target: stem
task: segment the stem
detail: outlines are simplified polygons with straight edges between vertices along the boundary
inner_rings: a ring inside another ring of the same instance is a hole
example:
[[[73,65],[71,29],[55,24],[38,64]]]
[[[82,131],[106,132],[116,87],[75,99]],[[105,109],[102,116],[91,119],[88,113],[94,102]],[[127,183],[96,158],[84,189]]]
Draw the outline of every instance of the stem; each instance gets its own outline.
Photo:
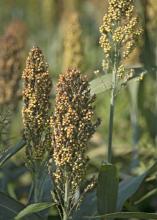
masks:
[[[63,216],[63,220],[68,220],[68,207],[69,209],[68,205],[69,207],[68,200],[68,187],[69,189],[68,185],[69,185],[67,172],[65,172],[65,190],[64,194],[65,192],[64,197],[64,205]]]
[[[157,44],[155,46],[156,49],[155,49],[155,65],[157,65]],[[155,109],[157,113],[157,95],[155,96]],[[156,92],[157,92],[157,70],[155,71],[155,79],[156,79]],[[155,143],[157,147],[157,134],[155,138]],[[156,93],[157,94],[157,93]]]
[[[135,168],[138,164],[138,150],[139,134],[138,118],[138,114],[137,110],[136,110],[133,108],[132,107],[131,114],[131,121],[133,134],[132,135],[132,156],[131,169]]]
[[[117,52],[117,48],[116,46],[115,50],[114,65],[112,73],[112,87],[111,91],[110,108],[109,124],[109,128],[108,145],[108,155],[107,159],[108,163],[111,163],[112,161],[112,142],[113,126],[114,116],[115,100],[116,84],[116,80],[117,68],[118,64],[117,66],[118,60]]]
[[[111,92],[110,106],[110,110],[109,123],[109,130],[108,145],[108,162],[111,163],[112,161],[112,141],[113,127],[114,113],[115,97],[115,71],[113,71],[113,86]]]

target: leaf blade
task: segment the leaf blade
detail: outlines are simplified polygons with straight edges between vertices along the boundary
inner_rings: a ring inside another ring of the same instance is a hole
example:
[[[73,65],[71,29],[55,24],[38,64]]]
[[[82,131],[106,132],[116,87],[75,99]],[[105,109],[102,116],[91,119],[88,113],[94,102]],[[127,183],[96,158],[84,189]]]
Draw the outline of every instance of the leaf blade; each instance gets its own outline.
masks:
[[[1,192],[0,193],[0,216],[2,219],[13,220],[16,215],[24,208],[24,205],[20,203],[14,199],[5,194]],[[35,214],[32,214],[32,215],[28,217],[30,218],[24,218],[24,220],[41,220],[40,216]]]
[[[122,181],[119,185],[118,195],[117,206],[117,211],[120,211],[122,208],[125,202],[134,195],[134,194],[139,188],[147,176],[152,174],[156,170],[157,162],[155,162],[153,166],[149,168],[149,169],[139,176],[136,177],[132,177],[126,180]]]
[[[49,203],[36,203],[28,205],[27,207],[20,211],[16,217],[15,216],[15,220],[18,220],[23,218],[24,217],[33,213],[39,212],[49,208],[53,206],[55,204],[51,203],[47,202]]]
[[[20,150],[25,146],[25,142],[26,141],[22,140],[20,142],[13,147],[8,148],[7,150],[2,153],[1,152],[0,159],[0,167],[9,159]]]
[[[97,216],[91,217],[87,217],[85,218],[94,219],[101,218],[105,218],[105,220],[107,220],[113,218],[127,219],[129,218],[144,219],[148,220],[149,219],[157,219],[157,214],[153,213],[139,212],[117,212],[115,213],[108,214]]]

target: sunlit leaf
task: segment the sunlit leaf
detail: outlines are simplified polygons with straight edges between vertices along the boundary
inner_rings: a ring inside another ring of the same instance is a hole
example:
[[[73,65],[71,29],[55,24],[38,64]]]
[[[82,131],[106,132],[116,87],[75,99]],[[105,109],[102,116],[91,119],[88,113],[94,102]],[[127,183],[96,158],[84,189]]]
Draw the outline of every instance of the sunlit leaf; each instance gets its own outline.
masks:
[[[90,82],[91,94],[98,94],[106,91],[112,88],[112,74],[105,74],[105,75],[98,77]],[[142,68],[134,68],[134,74],[126,80],[128,81],[126,83],[125,80],[121,80],[119,79],[117,83],[117,89],[116,87],[117,91],[118,91],[131,80],[133,80],[133,79],[141,76],[142,75],[147,73],[147,71]],[[127,71],[129,71],[128,69]]]

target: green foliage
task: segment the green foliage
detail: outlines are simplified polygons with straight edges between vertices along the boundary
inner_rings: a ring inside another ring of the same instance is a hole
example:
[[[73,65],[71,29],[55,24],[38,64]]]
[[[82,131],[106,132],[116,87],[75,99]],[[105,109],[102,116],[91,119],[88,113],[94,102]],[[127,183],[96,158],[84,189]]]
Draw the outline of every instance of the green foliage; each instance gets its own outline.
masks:
[[[142,174],[136,177],[131,177],[127,179],[122,181],[119,185],[118,197],[117,206],[117,210],[120,211],[121,211],[125,202],[135,194],[140,187],[143,182],[144,181],[146,177],[153,174],[157,167],[157,163],[154,164],[154,165]]]
[[[51,207],[55,204],[51,203],[34,203],[36,204],[31,204],[29,205],[21,211],[20,211],[16,217],[15,216],[15,220],[19,220],[24,218],[24,217],[33,213],[36,213],[42,211]]]
[[[0,167],[9,159],[14,155],[25,146],[25,141],[23,140],[22,139],[19,143],[14,146],[7,149],[2,153],[1,152],[0,159]]]
[[[47,58],[51,75],[53,79],[54,88],[51,94],[51,100],[53,104],[56,91],[56,82],[63,65],[63,36],[66,29],[65,21],[71,9],[76,10],[80,17],[80,25],[82,34],[84,54],[82,62],[84,72],[87,72],[90,82],[91,95],[96,94],[96,108],[97,114],[102,120],[101,126],[90,142],[87,154],[90,160],[88,166],[87,174],[81,182],[82,184],[80,188],[74,191],[74,195],[71,204],[80,204],[76,212],[72,212],[71,220],[96,219],[157,219],[156,197],[157,193],[156,184],[157,164],[156,160],[157,156],[156,148],[157,142],[157,71],[156,64],[157,60],[156,49],[156,31],[155,26],[157,25],[155,17],[157,11],[153,0],[149,0],[143,4],[143,0],[137,2],[136,8],[141,14],[143,20],[144,32],[144,36],[138,46],[141,47],[139,51],[140,57],[134,57],[132,64],[127,65],[121,61],[125,68],[124,78],[119,75],[115,86],[116,107],[113,128],[113,152],[112,160],[113,164],[101,164],[107,156],[107,141],[109,110],[109,94],[114,87],[111,73],[112,65],[108,72],[103,73],[101,69],[101,62],[104,56],[98,43],[99,35],[98,27],[102,18],[100,11],[100,6],[103,13],[107,11],[107,3],[104,4],[104,0],[93,0],[89,1],[77,0],[47,0],[43,1],[33,0],[24,1],[18,0],[14,1],[4,0],[0,0],[0,18],[1,22],[0,31],[1,37],[7,25],[13,17],[22,18],[29,29],[29,45],[39,44]],[[11,116],[12,123],[10,123],[9,106],[5,106],[5,111],[0,110],[0,220],[11,220],[15,219],[32,220],[45,220],[52,219],[59,220],[59,213],[65,208],[61,207],[62,201],[59,201],[56,208],[56,200],[52,196],[52,192],[55,184],[52,177],[55,170],[54,160],[47,161],[49,155],[45,155],[42,168],[37,161],[33,174],[25,165],[25,157],[23,149],[26,142],[22,139],[23,135],[23,127],[21,123],[22,92],[20,87],[18,95],[19,106]],[[95,184],[85,193],[87,185],[91,183],[91,177],[95,176]],[[73,45],[76,46],[77,51],[81,50],[74,40]],[[13,62],[10,58],[7,65],[12,66]],[[2,85],[0,86],[0,92],[3,97]],[[93,72],[99,72],[99,76],[94,75]],[[154,31],[150,32],[153,22]],[[132,75],[129,75],[131,67],[133,70]],[[30,132],[31,137],[35,136],[34,132]],[[114,54],[112,54],[111,64],[113,60]],[[79,154],[74,155],[79,159]],[[126,1],[127,4],[133,0]],[[63,206],[67,205],[65,200]],[[52,104],[52,113],[54,109]],[[79,132],[76,132],[76,138]],[[61,116],[58,120],[62,120]],[[62,187],[61,191],[65,191]],[[80,195],[83,195],[80,200]]]
[[[157,214],[150,213],[140,212],[116,212],[118,213],[113,213],[99,216],[93,217],[88,218],[91,219],[96,219],[102,217],[100,218],[105,218],[105,220],[107,220],[115,218],[126,219],[126,218],[129,219],[127,218],[131,219],[129,218],[142,219],[147,219],[145,220],[152,219],[157,219]]]
[[[13,220],[16,215],[24,208],[24,205],[23,205],[15,200],[11,198],[3,193],[0,192],[0,215],[1,219]],[[31,214],[28,218],[26,217],[22,219],[25,220],[39,220],[43,218],[40,218],[40,216],[34,214]]]
[[[94,79],[90,82],[91,94],[98,94],[104,92],[105,92],[110,89],[112,88],[112,74],[105,74],[104,76],[96,77],[98,78]],[[135,67],[134,72],[133,76],[132,76],[125,81],[124,79],[122,80],[120,79],[117,84],[116,90],[117,92],[122,88],[127,85],[130,80],[132,81],[132,80],[137,78],[137,79],[141,76],[142,76],[148,72],[142,68],[136,68]],[[129,72],[129,69],[128,70]]]

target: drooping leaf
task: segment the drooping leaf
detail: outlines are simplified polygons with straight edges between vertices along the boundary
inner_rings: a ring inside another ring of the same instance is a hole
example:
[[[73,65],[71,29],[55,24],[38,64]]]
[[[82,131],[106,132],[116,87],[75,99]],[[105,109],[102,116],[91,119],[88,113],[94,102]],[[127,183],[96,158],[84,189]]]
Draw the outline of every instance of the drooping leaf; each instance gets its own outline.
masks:
[[[16,215],[23,209],[24,209],[24,205],[20,203],[12,198],[1,192],[0,193],[0,219],[13,220]],[[28,219],[28,217],[23,218],[23,220],[39,220],[43,219],[38,215],[34,214],[31,214]]]
[[[112,74],[105,74],[105,75],[98,77],[90,82],[91,94],[98,94],[106,91],[110,89],[111,89],[112,85]],[[134,74],[130,77],[128,78],[128,82],[129,81],[142,75],[147,73],[147,71],[145,69],[141,68],[134,68]],[[126,84],[125,80],[121,80],[119,79],[117,84],[117,88],[115,88],[119,91],[123,86],[124,85]],[[128,69],[127,71],[129,71]]]
[[[103,164],[101,168],[99,173],[97,187],[97,203],[98,213],[101,214],[111,213],[116,211],[116,207],[118,191],[118,177],[117,170],[115,166],[111,164]]]
[[[48,203],[44,202],[46,203],[36,203],[28,205],[28,206],[18,213],[18,214],[15,218],[15,220],[18,220],[23,218],[24,217],[33,213],[36,213],[42,211],[51,207],[55,204],[51,203]]]
[[[154,165],[142,174],[138,176],[134,177],[130,177],[130,178],[123,181],[119,184],[118,196],[117,207],[117,211],[121,211],[123,206],[126,201],[134,195],[141,185],[147,176],[151,175],[156,169],[157,165],[157,161]]]
[[[91,94],[98,94],[106,91],[110,89],[112,85],[112,75],[110,74],[106,74],[106,75],[99,77],[95,79],[90,82]]]
[[[139,212],[117,212],[115,213],[107,214],[99,216],[91,217],[85,217],[91,219],[96,219],[102,217],[100,218],[105,218],[105,220],[116,219],[114,218],[124,219],[128,219],[132,218],[139,219],[143,219],[148,220],[148,219],[150,220],[157,219],[157,214],[153,213]]]
[[[14,146],[7,149],[7,150],[0,154],[0,167],[9,159],[14,155],[25,146],[25,141],[23,140],[21,140],[18,144]]]

